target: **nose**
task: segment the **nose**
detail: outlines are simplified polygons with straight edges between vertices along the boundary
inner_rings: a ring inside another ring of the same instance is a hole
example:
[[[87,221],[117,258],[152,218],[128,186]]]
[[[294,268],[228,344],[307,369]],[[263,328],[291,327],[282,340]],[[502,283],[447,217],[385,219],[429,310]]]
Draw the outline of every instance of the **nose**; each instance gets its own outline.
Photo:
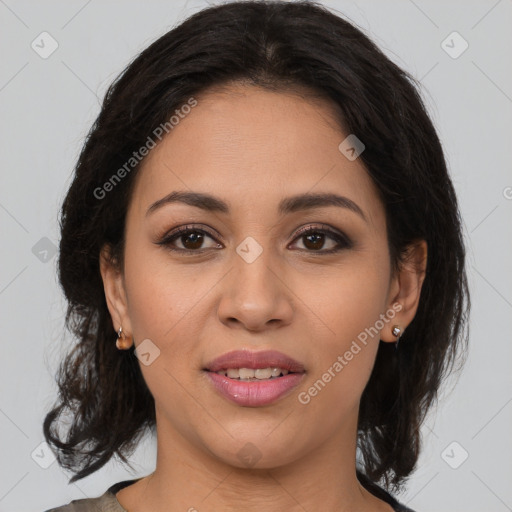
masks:
[[[269,251],[264,250],[255,260],[250,263],[235,253],[233,259],[233,267],[224,280],[221,291],[222,295],[218,305],[218,316],[221,322],[231,328],[240,328],[252,331],[262,331],[271,328],[278,328],[291,323],[294,314],[293,293],[286,279],[286,272],[270,258]]]

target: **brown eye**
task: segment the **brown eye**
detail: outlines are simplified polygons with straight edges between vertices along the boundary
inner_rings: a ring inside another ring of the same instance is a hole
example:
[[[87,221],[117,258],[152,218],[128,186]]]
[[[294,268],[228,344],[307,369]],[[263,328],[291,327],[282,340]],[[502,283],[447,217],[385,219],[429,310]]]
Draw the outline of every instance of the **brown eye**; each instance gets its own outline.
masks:
[[[305,250],[308,252],[317,252],[321,254],[327,254],[337,252],[343,249],[352,247],[352,243],[349,238],[342,234],[325,227],[324,228],[306,227],[300,231],[295,240],[301,240]]]
[[[180,236],[179,239],[186,250],[187,249],[199,249],[203,243],[204,237],[203,233],[195,232],[191,232]]]
[[[170,250],[182,253],[185,255],[191,255],[205,251],[212,248],[217,249],[222,248],[221,244],[217,243],[213,236],[209,233],[202,229],[195,228],[192,226],[185,226],[174,230],[163,237],[157,244],[164,246]],[[300,230],[295,240],[302,242],[303,248],[298,248],[309,253],[327,254],[334,253],[353,246],[352,242],[348,237],[327,227],[319,228],[310,226]],[[208,239],[215,243],[208,246],[204,246]]]
[[[304,244],[308,249],[317,250],[322,249],[324,245],[325,241],[326,235],[322,233],[310,233],[312,234],[303,235],[302,237],[304,240]]]
[[[171,250],[185,253],[202,252],[202,250],[213,248],[219,248],[220,244],[216,243],[207,247],[203,247],[203,244],[209,239],[214,241],[213,236],[201,229],[186,226],[177,229],[164,236],[165,237],[156,244],[162,245]]]

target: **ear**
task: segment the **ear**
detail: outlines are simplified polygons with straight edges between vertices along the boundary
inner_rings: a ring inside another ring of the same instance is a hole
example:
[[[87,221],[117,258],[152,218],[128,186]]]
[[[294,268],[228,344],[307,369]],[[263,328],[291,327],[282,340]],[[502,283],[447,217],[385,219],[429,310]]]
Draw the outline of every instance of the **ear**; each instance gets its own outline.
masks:
[[[412,243],[406,248],[404,257],[400,268],[392,278],[388,299],[387,310],[397,311],[392,320],[385,325],[380,334],[380,339],[385,342],[397,342],[397,337],[392,334],[392,330],[395,325],[399,326],[402,333],[413,320],[419,304],[420,295],[426,272],[427,258],[427,244],[425,240],[419,240]],[[397,308],[398,303],[402,309]]]
[[[132,338],[132,328],[128,313],[125,285],[123,273],[117,262],[111,255],[111,249],[107,244],[100,250],[100,270],[103,282],[106,300],[112,321],[114,330],[117,332],[122,325],[124,334],[129,338]]]

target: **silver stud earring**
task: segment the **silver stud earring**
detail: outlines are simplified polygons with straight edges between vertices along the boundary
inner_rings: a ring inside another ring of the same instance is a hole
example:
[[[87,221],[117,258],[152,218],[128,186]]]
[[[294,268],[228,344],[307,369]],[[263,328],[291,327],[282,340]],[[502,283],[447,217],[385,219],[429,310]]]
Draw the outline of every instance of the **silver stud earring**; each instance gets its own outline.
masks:
[[[392,333],[397,339],[395,346],[396,351],[398,348],[399,341],[402,334],[402,330],[399,325],[395,325],[392,329]]]

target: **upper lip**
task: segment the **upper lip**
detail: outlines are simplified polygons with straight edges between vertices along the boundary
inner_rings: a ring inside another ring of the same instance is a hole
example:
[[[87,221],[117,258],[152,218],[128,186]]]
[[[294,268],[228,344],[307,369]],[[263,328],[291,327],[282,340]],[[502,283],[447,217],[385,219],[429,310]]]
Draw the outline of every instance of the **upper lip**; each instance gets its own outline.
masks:
[[[290,357],[280,352],[274,350],[258,351],[246,350],[237,350],[226,353],[220,356],[208,363],[205,369],[212,372],[233,368],[245,368],[254,369],[272,367],[277,367],[282,369],[286,369],[290,372],[297,373],[303,373],[305,370],[302,364]]]

